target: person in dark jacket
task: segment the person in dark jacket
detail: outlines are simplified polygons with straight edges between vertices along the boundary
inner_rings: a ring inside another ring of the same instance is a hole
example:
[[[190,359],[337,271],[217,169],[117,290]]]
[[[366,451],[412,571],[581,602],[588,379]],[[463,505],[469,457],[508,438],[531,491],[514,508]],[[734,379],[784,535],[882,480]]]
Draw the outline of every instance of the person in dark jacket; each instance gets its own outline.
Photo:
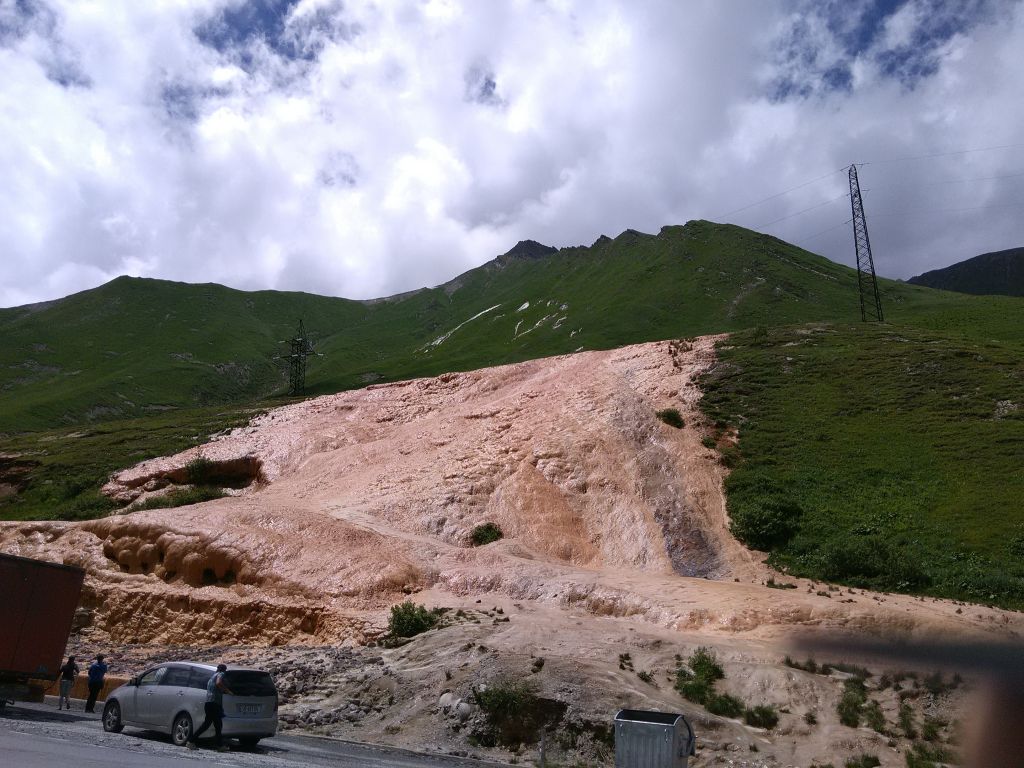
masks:
[[[108,665],[104,661],[104,654],[98,654],[95,661],[90,666],[88,670],[88,685],[89,693],[85,709],[86,712],[92,713],[95,711],[94,707],[99,694],[103,687],[105,675],[108,669]]]
[[[223,694],[235,695],[227,685],[225,674],[228,667],[222,663],[217,666],[216,672],[207,683],[207,694],[205,706],[205,719],[186,744],[188,748],[193,750],[197,749],[197,741],[200,735],[212,724],[214,727],[217,750],[222,752],[229,751],[228,747],[223,744],[222,730],[224,713],[223,706]]]
[[[58,709],[61,709],[64,704],[69,711],[71,708],[69,695],[75,680],[80,671],[76,663],[74,656],[69,656],[67,661],[60,669],[60,690],[58,702]]]

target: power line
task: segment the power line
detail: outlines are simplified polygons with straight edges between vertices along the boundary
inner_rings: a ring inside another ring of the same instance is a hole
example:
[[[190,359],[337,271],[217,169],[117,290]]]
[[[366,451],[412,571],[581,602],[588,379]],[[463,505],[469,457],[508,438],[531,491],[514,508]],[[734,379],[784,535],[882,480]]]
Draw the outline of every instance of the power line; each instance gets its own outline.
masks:
[[[766,223],[752,228],[756,230],[759,230],[785,220],[825,206],[844,198],[849,197],[849,193],[844,193],[831,199],[788,215],[776,219]]]
[[[898,162],[941,157],[987,151],[991,151],[1019,147],[1024,147],[1024,142],[1019,142],[1004,145],[967,149],[943,152],[883,159],[856,163],[859,166],[892,162]]]
[[[910,209],[902,211],[885,211],[873,214],[875,216],[892,216],[911,215],[925,213],[963,212],[988,209],[1007,208],[1024,208],[1024,202],[1018,202],[1006,204],[995,204],[979,206],[959,208],[936,209],[932,208]]]
[[[852,219],[847,219],[841,223],[837,224],[797,241],[793,241],[795,245],[799,245],[803,243],[806,243],[818,237],[841,227],[845,227],[852,222]]]
[[[716,221],[724,218],[760,205],[763,203],[818,182],[846,169],[840,168],[811,180],[774,194],[752,203],[732,211],[715,216]]]

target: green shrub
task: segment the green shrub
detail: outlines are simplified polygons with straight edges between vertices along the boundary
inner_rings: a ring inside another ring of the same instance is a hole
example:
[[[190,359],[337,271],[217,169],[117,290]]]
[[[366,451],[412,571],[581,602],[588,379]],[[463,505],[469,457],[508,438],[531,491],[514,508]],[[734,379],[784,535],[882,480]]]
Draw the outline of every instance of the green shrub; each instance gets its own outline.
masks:
[[[862,712],[865,721],[868,726],[879,733],[886,733],[886,723],[884,715],[878,702],[870,699],[865,705]]]
[[[740,717],[744,712],[744,706],[742,701],[736,697],[728,694],[724,694],[710,693],[705,703],[706,709],[712,714],[725,717],[736,718]]]
[[[914,722],[914,716],[913,709],[908,703],[904,702],[900,705],[898,717],[900,727],[906,737],[912,739],[917,737],[917,731]]]
[[[220,488],[201,485],[186,489],[175,489],[166,494],[149,498],[132,508],[137,511],[164,508],[172,508],[200,503],[224,497],[226,493]]]
[[[389,622],[389,633],[396,638],[409,638],[433,628],[439,621],[439,612],[435,610],[430,610],[423,606],[407,600],[402,603],[392,606]]]
[[[859,756],[848,760],[844,763],[844,768],[877,768],[881,766],[881,762],[877,756],[865,754]]]
[[[912,746],[910,751],[906,753],[905,760],[907,768],[938,768],[938,764],[949,764],[957,762],[957,756],[950,750],[939,745],[930,745],[918,742]]]
[[[184,467],[189,484],[196,485],[203,485],[209,482],[215,466],[214,462],[200,455],[188,462]]]
[[[487,729],[481,733],[481,743],[486,746],[492,741],[508,746],[534,742],[545,725],[560,720],[567,706],[561,702],[544,700],[537,695],[537,688],[531,680],[525,679],[519,680],[504,678],[495,681],[484,688],[474,691],[474,698],[487,722]]]
[[[689,659],[688,664],[693,673],[697,677],[713,681],[724,679],[724,671],[719,663],[715,654],[708,648],[703,646],[696,649]]]
[[[503,538],[503,533],[500,527],[496,524],[492,522],[487,522],[473,528],[470,537],[474,546],[482,546],[493,542]]]
[[[714,449],[717,444],[716,440],[711,436],[704,436],[701,440],[702,445],[706,448],[710,449]]]
[[[731,531],[740,540],[753,548],[767,551],[785,545],[797,532],[803,511],[798,503],[783,496],[764,496],[730,505]]]
[[[818,570],[821,578],[831,581],[841,581],[864,588],[903,590],[914,588],[922,588],[929,585],[930,579],[918,562],[907,552],[894,549],[883,538],[876,536],[845,536],[827,541],[818,554]]]
[[[866,702],[866,690],[862,680],[858,678],[853,678],[845,681],[844,686],[844,691],[837,706],[837,711],[841,724],[854,728],[859,727],[864,706]]]
[[[812,726],[817,724],[817,717],[814,711],[809,710],[804,714],[803,718],[806,724]]]
[[[703,678],[696,678],[689,670],[681,669],[676,672],[675,688],[687,700],[704,705],[714,692],[714,682]]]
[[[680,412],[674,408],[667,408],[656,411],[656,416],[664,423],[677,429],[681,429],[686,425]]]
[[[739,699],[727,694],[717,694],[715,690],[715,682],[724,678],[724,671],[713,652],[708,647],[699,647],[691,655],[687,662],[689,669],[681,667],[676,672],[675,689],[686,699],[705,706],[713,714],[729,717],[739,717],[743,712],[743,704]]]
[[[945,726],[946,722],[930,717],[925,716],[922,730],[922,738],[926,741],[939,741],[941,728]]]
[[[778,723],[779,718],[776,710],[774,706],[766,705],[761,705],[751,708],[747,708],[744,713],[745,722],[750,726],[768,729],[775,727]]]

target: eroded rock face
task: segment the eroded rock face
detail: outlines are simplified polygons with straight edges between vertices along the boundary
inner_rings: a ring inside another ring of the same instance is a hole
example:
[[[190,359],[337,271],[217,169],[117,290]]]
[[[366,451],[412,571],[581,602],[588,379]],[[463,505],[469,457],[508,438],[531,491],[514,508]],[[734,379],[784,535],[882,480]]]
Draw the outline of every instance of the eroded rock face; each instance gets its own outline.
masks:
[[[679,631],[752,632],[799,623],[909,632],[932,625],[964,624],[948,606],[925,611],[908,598],[888,607],[826,600],[804,590],[768,590],[750,583],[767,576],[757,558],[729,537],[721,487],[723,471],[714,452],[703,447],[696,377],[714,360],[714,338],[665,342],[546,359],[464,373],[369,387],[275,409],[197,449],[139,464],[114,476],[105,491],[120,498],[187,479],[195,460],[246,487],[237,495],[189,507],[130,513],[82,523],[0,523],[0,551],[82,565],[88,573],[85,601],[91,629],[122,643],[149,641],[186,644],[362,642],[383,632],[388,607],[408,595],[431,589],[431,601],[469,599],[485,591],[614,617],[633,617]],[[500,526],[505,538],[483,547],[470,546],[471,531],[486,521]],[[654,412],[671,407],[681,410],[686,426],[680,430],[659,422]]]

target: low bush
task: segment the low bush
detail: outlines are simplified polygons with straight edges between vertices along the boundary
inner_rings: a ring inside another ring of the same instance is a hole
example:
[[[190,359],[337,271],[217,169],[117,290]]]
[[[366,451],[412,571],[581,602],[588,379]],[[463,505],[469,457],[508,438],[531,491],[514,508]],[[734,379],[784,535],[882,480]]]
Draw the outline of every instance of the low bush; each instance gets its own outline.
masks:
[[[744,714],[744,705],[742,701],[736,697],[728,694],[719,694],[711,692],[708,696],[705,702],[706,709],[712,714],[725,717],[737,718]]]
[[[797,532],[803,511],[797,502],[783,496],[766,496],[730,504],[731,530],[736,537],[753,548],[766,551],[785,545]]]
[[[851,758],[844,763],[844,768],[878,768],[882,763],[876,755],[862,754],[854,758]]]
[[[744,720],[750,726],[768,729],[775,727],[778,723],[779,718],[776,710],[774,706],[766,705],[761,705],[751,708],[747,708],[744,713]]]
[[[417,604],[407,600],[402,603],[392,606],[389,621],[389,631],[392,637],[399,638],[409,638],[429,630],[436,626],[440,618],[440,612],[436,610],[431,610],[422,605]]]
[[[821,578],[831,581],[841,581],[863,588],[886,589],[901,591],[926,587],[930,584],[930,579],[918,562],[905,551],[895,549],[879,536],[844,536],[831,539],[820,548],[817,556],[818,574]]]
[[[862,679],[852,678],[845,681],[844,686],[844,691],[837,706],[837,712],[841,724],[854,728],[859,727],[866,699],[866,690]]]
[[[922,738],[926,741],[934,742],[939,740],[941,729],[946,725],[945,721],[926,716],[922,728]]]
[[[503,533],[500,527],[496,524],[492,522],[487,522],[473,528],[470,537],[474,546],[482,546],[493,542],[503,538]]]
[[[913,744],[910,751],[905,754],[905,760],[907,768],[937,768],[941,764],[953,764],[957,762],[957,756],[947,748],[937,745],[930,745],[918,742]]]
[[[474,691],[474,698],[487,722],[487,728],[479,733],[478,738],[483,746],[494,746],[493,742],[506,746],[535,742],[542,728],[560,720],[567,706],[561,702],[545,700],[538,696],[536,686],[531,680],[525,679],[520,680],[505,678]]]
[[[724,679],[724,670],[717,660],[716,654],[706,647],[698,647],[691,656],[688,661],[689,666],[695,676],[713,681]]]
[[[706,448],[711,449],[716,448],[717,442],[713,437],[709,436],[704,436],[701,440],[702,445]]]
[[[214,462],[202,456],[198,456],[186,464],[184,468],[188,479],[188,483],[192,485],[203,485],[209,483],[214,467]]]
[[[900,727],[906,737],[911,739],[916,738],[917,732],[914,721],[914,714],[913,709],[908,703],[904,702],[899,707],[898,719]]]
[[[200,503],[224,497],[226,494],[222,489],[209,486],[195,486],[190,488],[173,490],[166,494],[152,497],[133,507],[134,511],[167,508],[172,508]]]
[[[656,411],[656,416],[664,423],[677,429],[681,429],[686,425],[680,412],[674,408],[667,408]]]
[[[877,732],[882,734],[886,733],[886,722],[882,711],[880,705],[877,701],[871,700],[865,704],[862,712],[865,722],[868,726]]]
[[[802,670],[814,674],[829,675],[833,667],[829,664],[823,664],[819,665],[813,658],[809,658],[804,662],[795,661],[792,657],[787,655],[784,660],[784,664],[789,667]]]
[[[743,702],[737,698],[728,694],[718,694],[715,690],[715,682],[724,678],[724,671],[713,652],[705,647],[698,647],[686,662],[689,668],[681,667],[676,672],[675,688],[684,698],[704,706],[713,714],[726,717],[740,717],[744,711]]]

